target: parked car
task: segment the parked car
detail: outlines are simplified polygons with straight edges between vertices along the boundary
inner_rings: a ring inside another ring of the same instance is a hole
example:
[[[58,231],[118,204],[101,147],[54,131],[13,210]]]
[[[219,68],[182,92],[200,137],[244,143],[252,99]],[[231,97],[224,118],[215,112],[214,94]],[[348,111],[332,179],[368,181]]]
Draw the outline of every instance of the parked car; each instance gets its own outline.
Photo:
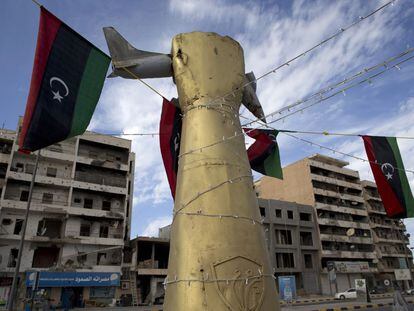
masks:
[[[413,289],[409,289],[405,291],[405,294],[410,295],[414,295],[414,289],[412,288]]]
[[[335,294],[335,299],[339,299],[343,300],[344,299],[348,299],[357,298],[356,288],[351,288],[344,292],[340,292]]]

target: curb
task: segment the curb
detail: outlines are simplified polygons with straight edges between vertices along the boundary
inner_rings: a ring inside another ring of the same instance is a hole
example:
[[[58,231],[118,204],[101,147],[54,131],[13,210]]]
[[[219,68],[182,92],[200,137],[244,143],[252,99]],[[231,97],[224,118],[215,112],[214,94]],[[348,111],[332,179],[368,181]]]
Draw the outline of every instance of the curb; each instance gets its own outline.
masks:
[[[391,306],[394,304],[390,302],[391,303],[383,303],[373,304],[357,305],[346,307],[325,308],[321,309],[317,309],[309,310],[310,311],[335,311],[354,310],[364,310],[368,309],[384,307]]]

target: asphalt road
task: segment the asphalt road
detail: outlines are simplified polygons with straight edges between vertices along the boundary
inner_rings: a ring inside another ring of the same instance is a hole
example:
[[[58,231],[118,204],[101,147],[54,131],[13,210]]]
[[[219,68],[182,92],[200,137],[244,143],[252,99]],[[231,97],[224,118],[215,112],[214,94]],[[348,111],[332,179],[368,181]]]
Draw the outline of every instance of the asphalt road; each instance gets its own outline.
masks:
[[[288,311],[293,310],[297,311],[302,310],[304,311],[323,310],[330,308],[351,307],[357,305],[364,305],[364,303],[353,300],[346,301],[338,301],[326,303],[310,304],[305,305],[285,306],[281,307],[283,311]],[[382,298],[380,299],[373,299],[372,304],[388,303],[392,302],[392,298]],[[378,310],[385,311],[392,310],[392,307],[381,307],[379,308],[372,308],[366,309],[362,308],[359,310]],[[414,311],[414,305],[412,305],[413,309]]]

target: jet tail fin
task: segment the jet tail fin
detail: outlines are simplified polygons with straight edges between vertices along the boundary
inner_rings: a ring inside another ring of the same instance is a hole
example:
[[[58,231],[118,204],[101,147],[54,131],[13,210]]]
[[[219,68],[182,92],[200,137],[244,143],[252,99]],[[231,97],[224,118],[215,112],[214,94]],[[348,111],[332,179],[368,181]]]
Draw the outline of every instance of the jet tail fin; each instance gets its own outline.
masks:
[[[136,65],[136,60],[139,59],[150,56],[154,56],[163,55],[163,54],[145,51],[139,50],[134,47],[120,34],[112,27],[104,27],[103,29],[104,33],[111,56],[113,65],[117,68],[129,67]]]

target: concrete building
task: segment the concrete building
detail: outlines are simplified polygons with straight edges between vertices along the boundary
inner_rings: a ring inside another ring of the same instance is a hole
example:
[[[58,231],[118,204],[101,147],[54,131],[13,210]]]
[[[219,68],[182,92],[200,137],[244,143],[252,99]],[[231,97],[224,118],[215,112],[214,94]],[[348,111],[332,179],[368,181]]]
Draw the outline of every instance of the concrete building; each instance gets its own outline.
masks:
[[[299,295],[320,293],[320,279],[319,281],[320,266],[318,234],[315,219],[315,213],[312,206],[283,201],[267,199],[258,199],[260,211],[263,220],[266,239],[272,264],[276,277],[286,275],[295,275],[297,291]]]
[[[374,252],[373,240],[361,184],[358,172],[344,167],[350,163],[344,161],[317,154],[286,166],[283,170],[284,179],[280,180],[268,177],[264,177],[255,184],[258,197],[265,199],[274,199],[295,202],[301,204],[314,206],[320,246],[321,270],[321,293],[326,294],[331,294],[335,292],[342,291],[354,286],[354,280],[360,278],[368,279],[368,285],[372,286],[375,282],[374,274],[378,272],[377,265],[378,259]],[[333,264],[336,268],[336,275],[329,277],[327,268]]]
[[[117,294],[120,276],[124,244],[129,241],[134,174],[134,155],[131,151],[131,141],[119,138],[88,132],[83,135],[64,141],[41,150],[39,164],[35,182],[20,271],[22,280],[19,287],[19,297],[23,298],[30,290],[35,271],[41,271],[39,284],[56,303],[72,297],[72,301],[78,301],[82,299],[91,303],[110,302]],[[18,153],[17,136],[15,132],[0,130],[0,284],[9,284],[15,268],[20,237],[36,156]],[[8,291],[9,285],[0,288],[0,293]]]
[[[151,305],[163,302],[164,294],[164,288],[163,283],[167,274],[170,244],[169,243],[169,238],[145,237],[138,237],[131,240],[130,245],[132,252],[132,258],[131,262],[128,266],[131,273],[130,279],[124,283],[130,282],[126,284],[122,287],[130,289],[131,301],[131,305]]]
[[[397,269],[407,269],[407,262],[413,272],[412,261],[412,252],[408,249],[409,239],[406,233],[406,228],[402,221],[388,218],[387,216],[375,183],[370,181],[365,180],[361,182],[363,187],[364,197],[369,217],[369,221],[372,232],[375,248],[375,252],[378,258],[378,273],[376,276],[377,283],[383,285],[387,280],[397,284],[401,287],[403,286],[402,281],[397,281],[394,271]],[[412,288],[412,281],[406,281],[405,288]]]

